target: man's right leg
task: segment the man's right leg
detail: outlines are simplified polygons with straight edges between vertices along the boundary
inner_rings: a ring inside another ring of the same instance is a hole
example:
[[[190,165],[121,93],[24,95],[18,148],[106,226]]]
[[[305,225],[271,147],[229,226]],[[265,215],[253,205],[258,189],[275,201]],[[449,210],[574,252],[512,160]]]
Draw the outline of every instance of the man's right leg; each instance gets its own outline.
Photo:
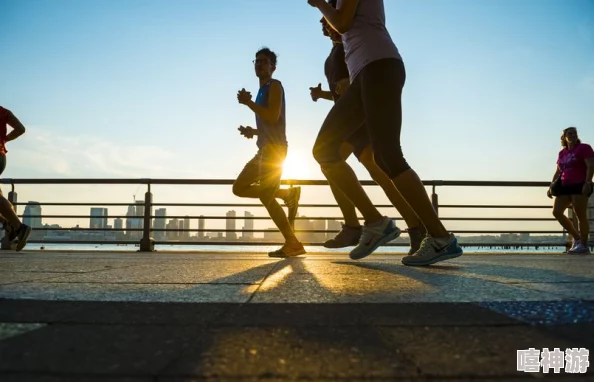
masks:
[[[260,187],[256,184],[259,179],[259,160],[260,162],[261,151],[258,152],[244,167],[232,186],[232,191],[235,196],[246,198],[259,198],[261,193]]]
[[[285,239],[285,244],[278,250],[268,254],[272,257],[294,257],[306,253],[304,247],[295,235],[293,228],[279,203],[276,200],[282,174],[282,166],[286,156],[287,147],[280,145],[267,145],[262,148],[259,167],[260,191],[261,189],[260,199],[267,210],[271,218]]]
[[[235,181],[232,190],[236,196],[247,198],[254,198],[261,199],[262,191],[261,181],[259,184],[260,176],[261,149],[246,165]],[[291,227],[294,227],[294,222],[299,205],[301,187],[293,187],[289,189],[278,189],[273,197],[283,199],[289,210],[289,220]]]

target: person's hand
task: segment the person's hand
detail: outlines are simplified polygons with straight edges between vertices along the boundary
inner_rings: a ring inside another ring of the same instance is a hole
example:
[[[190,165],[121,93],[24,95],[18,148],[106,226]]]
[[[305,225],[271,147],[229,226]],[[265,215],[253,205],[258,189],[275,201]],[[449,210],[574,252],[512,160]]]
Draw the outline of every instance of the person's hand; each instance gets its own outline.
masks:
[[[254,130],[252,127],[248,126],[241,126],[237,129],[241,132],[239,133],[244,136],[248,139],[252,139],[254,135]]]
[[[348,78],[345,78],[340,80],[335,83],[336,87],[336,93],[340,95],[344,94],[350,85],[350,82]]]
[[[237,96],[238,102],[245,105],[249,103],[252,99],[252,97],[251,93],[242,88],[242,89],[238,91]]]
[[[326,2],[323,0],[307,0],[308,4],[313,7],[319,7],[322,3]]]
[[[586,182],[582,188],[582,195],[587,196],[592,192],[593,183],[591,182]]]
[[[320,82],[317,86],[318,87],[310,87],[310,94],[313,101],[317,102],[318,99],[322,97],[322,93],[321,84]]]
[[[547,191],[547,197],[551,199],[553,198],[552,191],[550,187]]]

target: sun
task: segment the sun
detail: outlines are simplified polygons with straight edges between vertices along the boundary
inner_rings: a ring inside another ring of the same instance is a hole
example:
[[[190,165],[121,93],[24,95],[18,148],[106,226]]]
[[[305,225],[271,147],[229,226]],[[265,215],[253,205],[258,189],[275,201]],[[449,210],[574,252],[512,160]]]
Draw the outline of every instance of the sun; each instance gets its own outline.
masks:
[[[295,179],[297,180],[312,179],[316,167],[316,163],[311,154],[308,157],[305,153],[298,150],[290,150],[290,148],[283,165],[283,170],[282,179]]]

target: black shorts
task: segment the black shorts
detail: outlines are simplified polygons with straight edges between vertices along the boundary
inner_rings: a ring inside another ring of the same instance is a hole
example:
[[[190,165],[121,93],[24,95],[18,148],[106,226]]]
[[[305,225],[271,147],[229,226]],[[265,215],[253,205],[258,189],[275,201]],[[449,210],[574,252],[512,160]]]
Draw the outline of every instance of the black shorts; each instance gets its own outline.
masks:
[[[575,184],[563,185],[560,183],[554,187],[553,193],[554,191],[554,196],[573,195],[582,195],[582,190],[585,183],[579,183]],[[588,197],[593,194],[592,193],[592,189],[591,189],[589,195],[588,193]]]
[[[352,146],[353,150],[353,154],[359,159],[362,152],[365,148],[371,144],[367,129],[363,128],[360,128],[345,141]]]

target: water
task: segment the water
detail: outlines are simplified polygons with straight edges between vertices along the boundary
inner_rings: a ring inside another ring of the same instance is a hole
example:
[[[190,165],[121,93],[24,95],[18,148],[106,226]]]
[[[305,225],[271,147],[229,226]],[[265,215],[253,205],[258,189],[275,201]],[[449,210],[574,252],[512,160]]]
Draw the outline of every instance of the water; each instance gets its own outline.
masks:
[[[155,245],[155,249],[160,252],[175,251],[179,251],[219,253],[267,253],[279,248],[279,245]],[[132,244],[123,245],[107,244],[49,244],[29,243],[24,250],[39,250],[43,247],[46,250],[61,251],[117,251],[134,252],[138,251],[139,247]],[[539,253],[562,252],[565,247],[540,247],[536,250],[534,246],[528,247],[504,249],[500,247],[482,247],[468,246],[463,248],[466,253],[507,253],[511,252],[518,253]],[[321,246],[306,246],[306,251],[320,253],[344,253],[350,251],[350,248],[334,249],[328,249]],[[378,248],[375,253],[400,253],[408,251],[408,247],[387,246]]]

